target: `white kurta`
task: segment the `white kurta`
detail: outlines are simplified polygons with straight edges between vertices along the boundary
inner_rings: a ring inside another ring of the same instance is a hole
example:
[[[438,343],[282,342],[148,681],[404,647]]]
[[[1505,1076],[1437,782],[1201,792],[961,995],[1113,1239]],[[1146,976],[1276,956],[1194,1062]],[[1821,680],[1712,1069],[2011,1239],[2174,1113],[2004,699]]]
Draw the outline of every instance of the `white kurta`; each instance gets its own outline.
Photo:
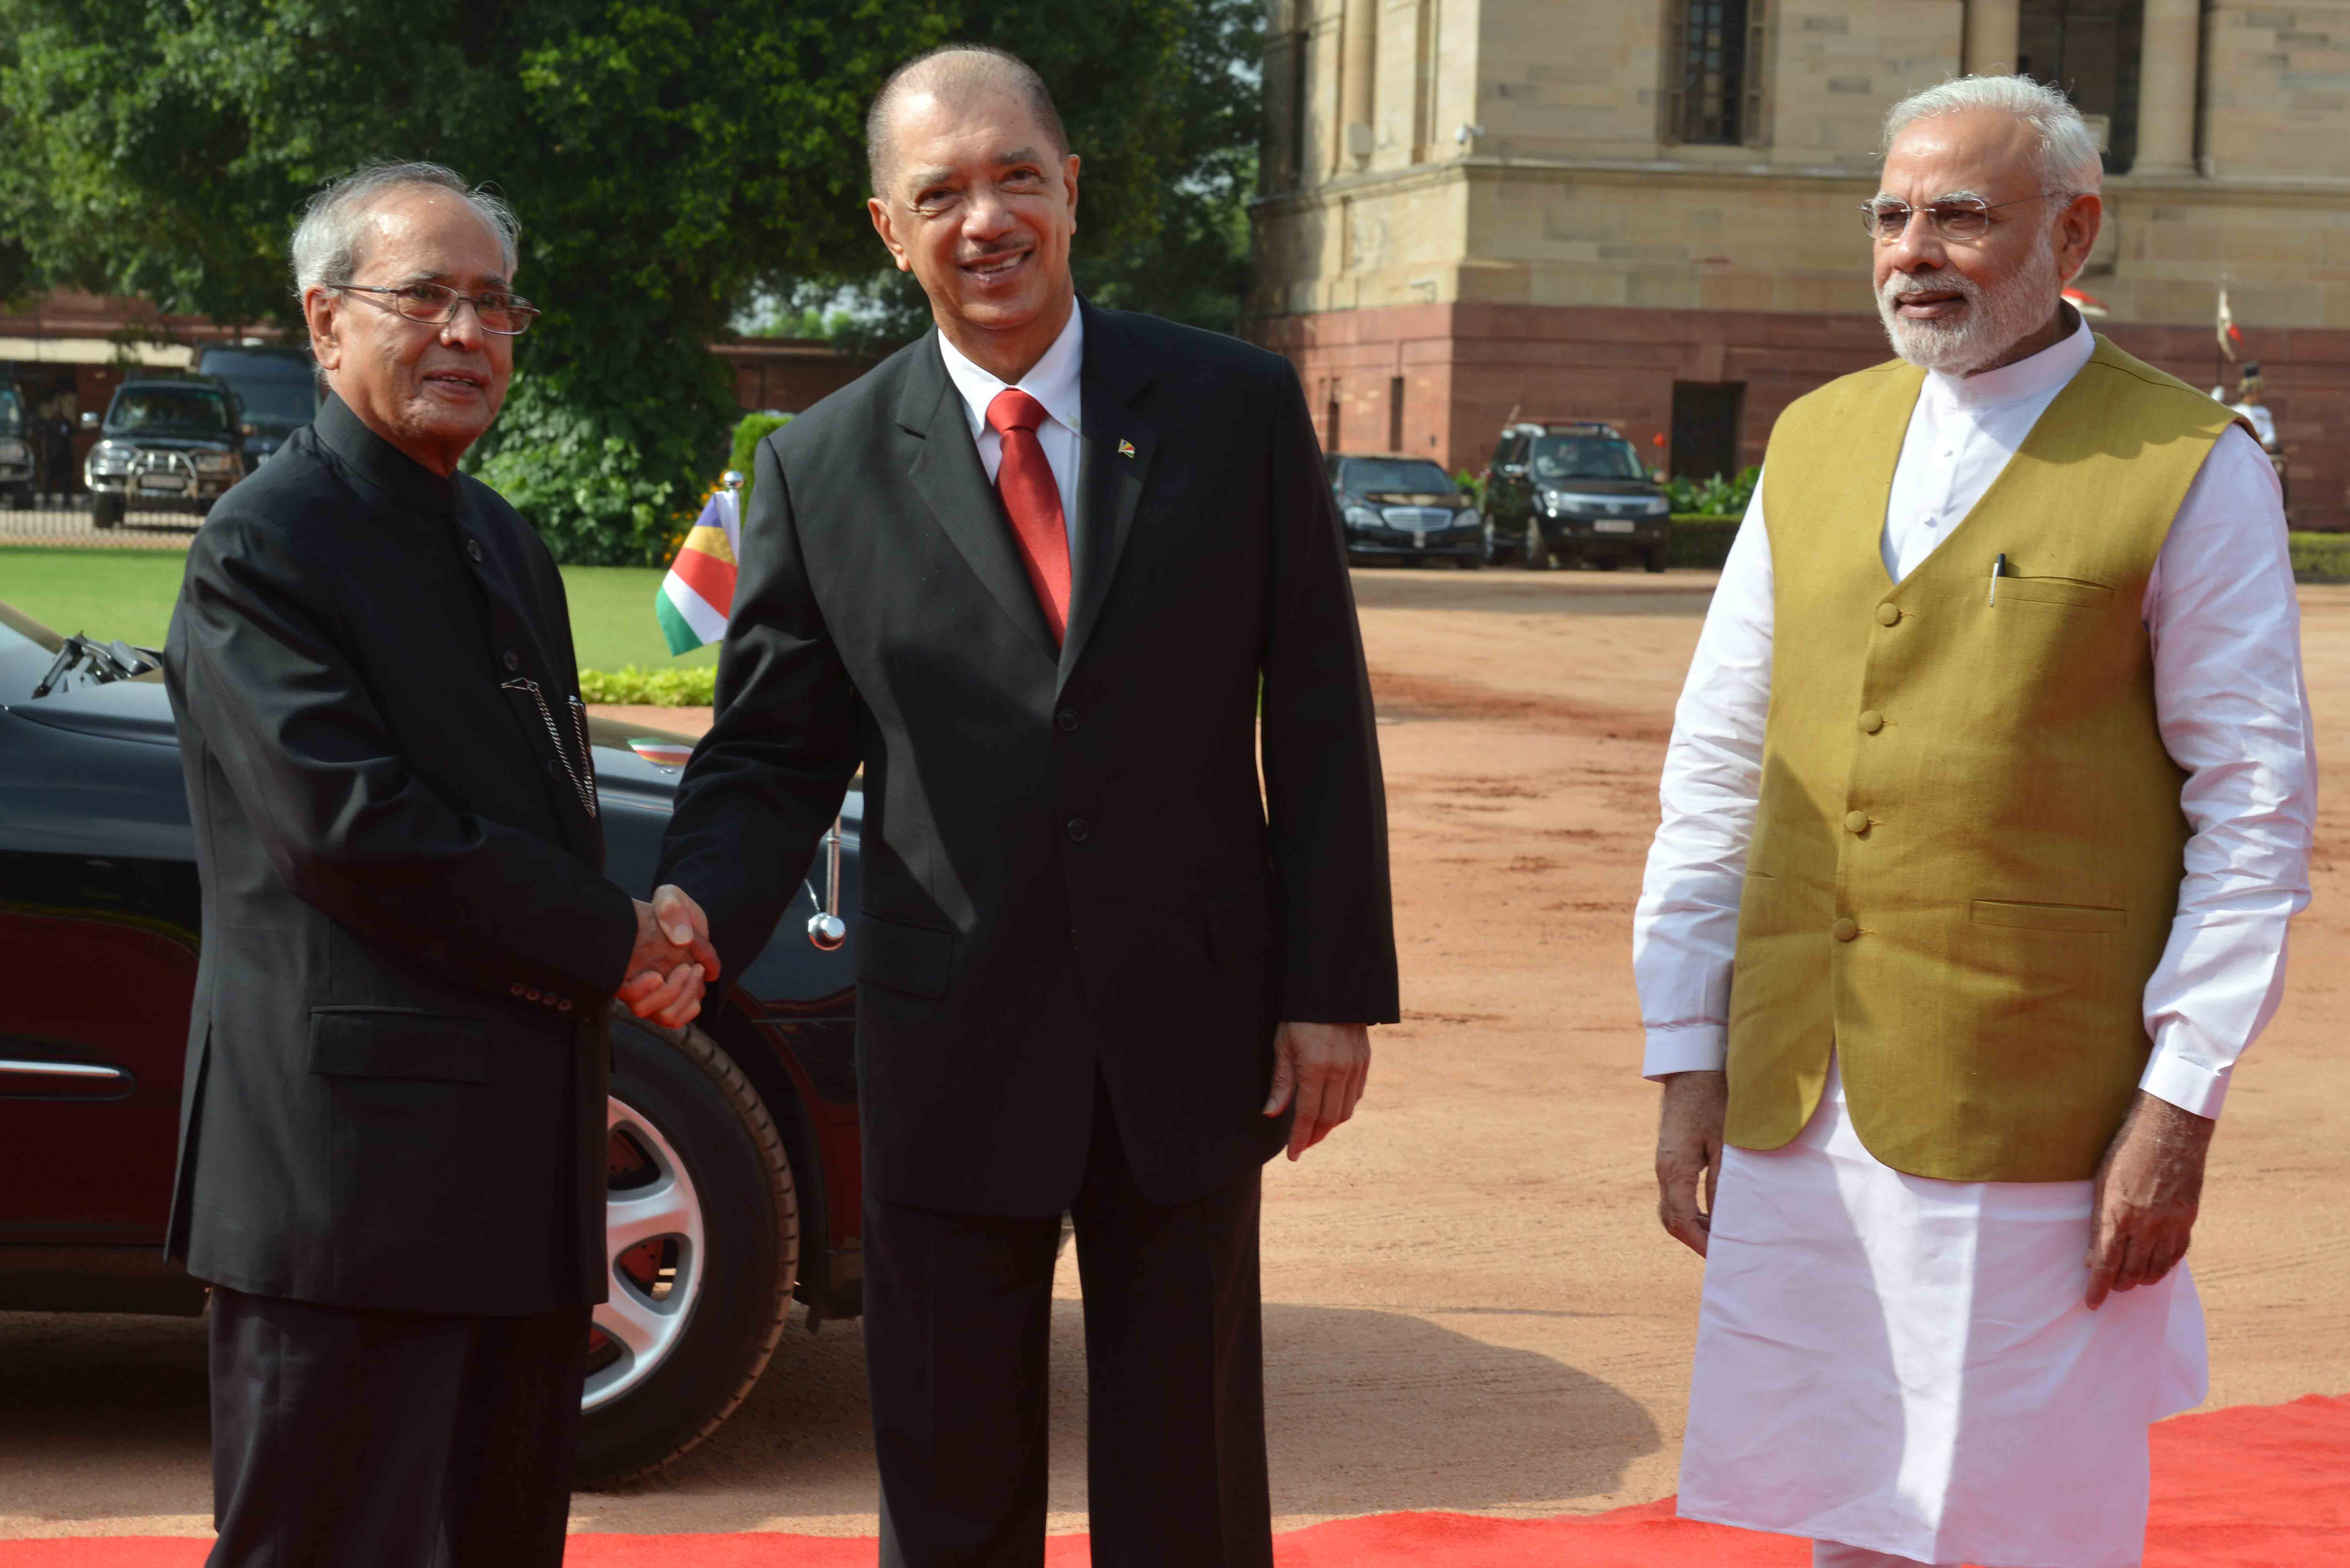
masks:
[[[2148,1422],[2203,1397],[2201,1313],[2187,1272],[2085,1311],[2089,1184],[1951,1184],[1895,1173],[1860,1147],[1835,1078],[1810,1126],[1787,1149],[1727,1151],[1717,1202],[1683,1462],[1680,1511],[1694,1518],[1849,1542],[1928,1563],[1969,1561],[1992,1568],[2124,1568],[2142,1551]],[[2161,734],[2188,776],[2181,803],[2192,830],[2171,938],[2143,999],[2153,1050],[2141,1086],[2200,1115],[2217,1115],[2237,1057],[2272,1015],[2282,992],[2286,922],[2305,904],[2315,773],[2283,520],[2273,470],[2248,436],[2223,435],[2182,504],[2145,596]],[[1715,597],[1679,706],[1661,789],[1663,815],[1636,918],[1635,951],[1651,1075],[1721,1066],[1741,878],[1753,818],[1769,699],[1773,607],[1770,554],[1758,489]],[[2087,328],[2020,364],[1965,379],[1929,374],[1897,466],[1881,550],[1896,580],[1912,571],[1962,520],[2095,346]]]

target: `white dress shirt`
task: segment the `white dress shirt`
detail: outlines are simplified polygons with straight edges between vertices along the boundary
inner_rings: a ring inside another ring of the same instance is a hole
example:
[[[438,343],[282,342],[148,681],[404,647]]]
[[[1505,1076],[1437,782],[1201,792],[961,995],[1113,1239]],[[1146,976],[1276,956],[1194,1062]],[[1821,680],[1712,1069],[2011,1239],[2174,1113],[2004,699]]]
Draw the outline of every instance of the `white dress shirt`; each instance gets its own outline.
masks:
[[[2144,1016],[2154,1047],[2140,1086],[2206,1117],[2219,1113],[2235,1060],[2272,1017],[2282,993],[2288,920],[2307,904],[2315,780],[2314,739],[2301,670],[2298,613],[2278,481],[2265,455],[2241,429],[2220,439],[2185,496],[2147,587],[2142,613],[2151,639],[2158,724],[2168,753],[2188,774],[2181,805],[2191,829],[2177,913],[2167,947],[2143,993]],[[1773,598],[1772,562],[1759,484],[1726,563],[1680,699],[1660,787],[1662,812],[1634,923],[1634,962],[1647,1033],[1646,1075],[1722,1067],[1742,879],[1756,805],[1772,674]],[[1897,581],[1918,566],[1973,507],[2065,383],[2089,360],[2095,339],[2085,324],[2073,337],[2022,362],[1965,379],[1928,373],[1896,467],[1881,549]]]
[[[1075,559],[1083,350],[1082,310],[1073,304],[1066,325],[1051,346],[1015,386],[1036,400],[1049,416],[1036,434],[1055,480],[1073,563]],[[991,484],[995,481],[1002,459],[1002,438],[987,423],[986,411],[996,396],[1009,386],[966,358],[941,333],[937,340],[947,372],[964,404],[983,466]]]

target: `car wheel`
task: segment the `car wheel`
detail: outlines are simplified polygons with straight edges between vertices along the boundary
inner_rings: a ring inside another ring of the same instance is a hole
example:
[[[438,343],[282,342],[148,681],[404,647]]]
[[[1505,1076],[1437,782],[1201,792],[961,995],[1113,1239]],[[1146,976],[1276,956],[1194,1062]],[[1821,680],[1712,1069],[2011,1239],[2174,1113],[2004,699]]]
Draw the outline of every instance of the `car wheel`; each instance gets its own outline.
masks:
[[[1669,546],[1660,544],[1649,547],[1646,554],[1645,564],[1646,571],[1652,574],[1662,574],[1669,568]]]
[[[1470,571],[1477,570],[1484,564],[1479,554],[1475,552],[1465,552],[1453,556],[1456,570]]]
[[[93,527],[103,529],[112,528],[120,524],[124,518],[127,507],[126,498],[121,495],[101,492],[92,495],[91,516]]]
[[[1512,552],[1511,546],[1505,544],[1499,535],[1494,521],[1489,517],[1483,521],[1482,538],[1482,560],[1484,565],[1492,566],[1503,564]]]
[[[1523,549],[1523,563],[1528,570],[1542,571],[1554,569],[1556,564],[1549,546],[1542,533],[1538,520],[1530,516],[1526,524]]]
[[[666,1034],[617,1011],[612,1020],[613,1070],[608,1110],[607,1287],[611,1299],[593,1310],[577,1466],[580,1485],[611,1484],[642,1476],[671,1462],[713,1432],[738,1407],[763,1373],[785,1327],[797,1270],[798,1226],[795,1189],[779,1133],[757,1093],[723,1048],[698,1027]]]

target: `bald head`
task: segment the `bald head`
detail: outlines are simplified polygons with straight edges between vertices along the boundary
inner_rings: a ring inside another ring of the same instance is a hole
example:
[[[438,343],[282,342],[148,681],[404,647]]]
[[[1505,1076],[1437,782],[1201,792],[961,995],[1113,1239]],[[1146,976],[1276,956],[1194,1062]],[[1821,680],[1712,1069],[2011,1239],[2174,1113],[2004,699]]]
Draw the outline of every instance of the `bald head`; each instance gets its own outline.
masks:
[[[867,117],[866,132],[868,170],[874,193],[886,196],[897,160],[893,140],[899,109],[912,99],[929,97],[954,106],[989,96],[1007,96],[1021,103],[1045,136],[1055,156],[1066,158],[1072,148],[1044,78],[1024,61],[1005,51],[980,45],[949,45],[917,56],[897,67],[877,93]]]

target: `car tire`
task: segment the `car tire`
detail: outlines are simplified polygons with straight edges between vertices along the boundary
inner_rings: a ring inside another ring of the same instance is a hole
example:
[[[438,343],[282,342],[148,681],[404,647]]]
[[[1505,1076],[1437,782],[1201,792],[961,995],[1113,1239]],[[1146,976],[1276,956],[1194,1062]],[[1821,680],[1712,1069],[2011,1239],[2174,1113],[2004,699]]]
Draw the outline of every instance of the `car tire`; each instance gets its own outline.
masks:
[[[1480,569],[1484,564],[1479,554],[1472,552],[1459,554],[1453,557],[1456,569],[1463,571],[1472,571]]]
[[[1523,547],[1523,564],[1528,570],[1544,571],[1555,569],[1557,564],[1548,545],[1543,535],[1538,519],[1530,516],[1526,524]]]
[[[576,1476],[581,1487],[605,1486],[640,1478],[676,1460],[718,1428],[740,1405],[764,1372],[785,1325],[797,1272],[799,1232],[795,1185],[779,1132],[754,1086],[719,1044],[700,1028],[663,1033],[615,1009],[611,1023],[613,1065],[608,1115],[610,1302],[595,1311]]]
[[[127,499],[121,495],[100,492],[91,497],[91,521],[94,527],[101,529],[114,528],[121,524],[127,512]]]
[[[1662,574],[1669,568],[1669,546],[1660,544],[1649,547],[1646,554],[1644,565],[1646,571],[1651,574]]]

